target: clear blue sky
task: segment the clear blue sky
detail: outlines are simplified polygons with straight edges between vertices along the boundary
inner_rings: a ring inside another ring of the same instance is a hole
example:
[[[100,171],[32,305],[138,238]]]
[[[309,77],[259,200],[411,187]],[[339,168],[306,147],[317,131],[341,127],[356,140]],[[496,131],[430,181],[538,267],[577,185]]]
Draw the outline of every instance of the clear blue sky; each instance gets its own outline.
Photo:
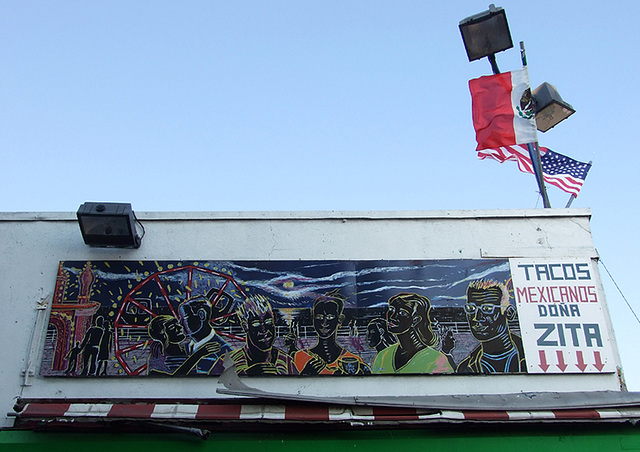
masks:
[[[83,201],[130,201],[136,211],[393,210],[533,208],[542,206],[533,176],[518,172],[516,164],[476,160],[468,80],[491,72],[488,60],[468,63],[458,28],[459,20],[488,8],[488,2],[376,1],[209,1],[64,2],[0,0],[0,76],[2,103],[0,126],[2,211],[75,211]],[[511,0],[496,4],[506,9],[514,41],[526,44],[532,86],[552,82],[578,113],[539,138],[541,144],[579,160],[595,162],[575,207],[591,207],[593,238],[602,258],[635,309],[640,311],[636,290],[639,248],[637,233],[639,190],[636,175],[640,160],[631,146],[631,132],[637,129],[638,84],[637,80],[640,2],[578,2],[566,0],[527,2]],[[635,357],[640,327],[601,267],[602,274],[630,389],[640,390],[640,365]],[[502,72],[521,67],[519,52],[515,48],[497,55]],[[553,207],[564,207],[569,195],[550,185],[549,193]]]

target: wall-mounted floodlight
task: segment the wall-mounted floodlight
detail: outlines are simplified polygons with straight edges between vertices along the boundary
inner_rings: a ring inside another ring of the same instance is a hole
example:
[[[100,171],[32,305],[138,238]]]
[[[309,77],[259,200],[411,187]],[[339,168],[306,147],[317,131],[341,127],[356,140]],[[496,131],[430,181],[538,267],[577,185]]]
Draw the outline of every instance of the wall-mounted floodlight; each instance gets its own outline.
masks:
[[[87,245],[99,247],[140,248],[142,236],[138,235],[136,227],[137,220],[130,203],[107,203],[85,202],[78,209],[77,216],[84,241]]]
[[[534,89],[532,94],[535,100],[536,106],[536,114],[535,116],[537,128],[540,132],[545,132],[553,127],[574,113],[575,109],[563,100],[555,87],[546,82]]]
[[[460,29],[469,61],[473,61],[485,57],[489,57],[494,73],[499,73],[495,60],[495,53],[506,50],[513,47],[513,44],[504,9],[491,4],[488,10],[463,19],[459,24]]]

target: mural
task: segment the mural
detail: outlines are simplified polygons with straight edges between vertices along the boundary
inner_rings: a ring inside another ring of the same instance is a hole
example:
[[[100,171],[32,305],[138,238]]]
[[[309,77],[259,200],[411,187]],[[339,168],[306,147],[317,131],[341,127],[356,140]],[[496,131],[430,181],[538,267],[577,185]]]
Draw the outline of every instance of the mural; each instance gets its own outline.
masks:
[[[233,361],[240,375],[300,375],[445,374],[527,373],[509,260],[475,260],[405,261],[99,261],[66,261],[60,263],[41,369],[41,375],[75,377],[220,375],[225,359]]]

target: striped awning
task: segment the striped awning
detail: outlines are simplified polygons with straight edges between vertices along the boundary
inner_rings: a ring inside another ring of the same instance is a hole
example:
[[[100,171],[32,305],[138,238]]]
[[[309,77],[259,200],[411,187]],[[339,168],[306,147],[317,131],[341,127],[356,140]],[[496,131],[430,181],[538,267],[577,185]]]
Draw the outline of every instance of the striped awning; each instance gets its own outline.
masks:
[[[190,403],[166,403],[149,401],[136,403],[98,402],[66,403],[55,401],[30,401],[17,407],[14,415],[18,421],[77,420],[137,420],[142,419],[159,421],[163,420],[187,422],[232,422],[311,423],[315,422],[377,425],[426,423],[439,422],[499,422],[578,421],[618,420],[640,420],[640,407],[593,409],[571,409],[526,411],[496,410],[485,411],[479,410],[442,410],[390,407],[347,406],[316,404],[249,404],[215,403],[196,404]]]

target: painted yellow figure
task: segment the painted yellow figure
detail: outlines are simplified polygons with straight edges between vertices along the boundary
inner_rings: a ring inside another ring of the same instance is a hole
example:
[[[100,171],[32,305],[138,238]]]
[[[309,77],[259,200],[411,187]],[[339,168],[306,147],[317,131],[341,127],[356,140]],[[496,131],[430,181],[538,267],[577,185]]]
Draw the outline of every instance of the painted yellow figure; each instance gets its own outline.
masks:
[[[373,362],[372,373],[398,373],[417,374],[450,373],[454,372],[446,355],[431,347],[437,342],[436,336],[433,331],[430,316],[431,305],[428,298],[414,293],[401,293],[390,298],[388,302],[387,318],[388,330],[397,337],[398,342],[378,352]]]
[[[246,341],[243,347],[235,350],[231,353],[231,357],[235,363],[238,375],[294,375],[298,373],[290,356],[283,351],[273,346],[276,334],[275,322],[271,306],[267,298],[261,295],[254,295],[246,300],[238,309],[238,316],[246,336]]]
[[[470,283],[467,292],[467,302],[465,306],[466,317],[472,334],[480,343],[460,364],[457,369],[457,373],[483,373],[526,372],[526,366],[521,338],[510,331],[507,321],[515,319],[516,310],[509,300],[510,296],[506,286],[496,281],[477,280]]]

